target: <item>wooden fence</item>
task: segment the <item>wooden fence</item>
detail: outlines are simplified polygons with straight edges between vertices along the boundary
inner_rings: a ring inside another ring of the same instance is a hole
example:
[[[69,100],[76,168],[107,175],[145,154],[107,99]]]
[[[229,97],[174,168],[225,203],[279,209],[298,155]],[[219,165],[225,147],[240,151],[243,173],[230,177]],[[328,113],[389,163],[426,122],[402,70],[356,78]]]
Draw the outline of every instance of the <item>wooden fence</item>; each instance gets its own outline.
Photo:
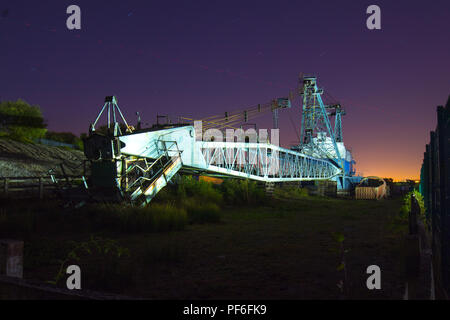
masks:
[[[430,132],[430,142],[426,145],[426,149],[421,170],[421,180],[419,189],[424,198],[427,221],[431,229],[432,237],[433,271],[435,281],[437,298],[450,298],[450,96],[445,107],[439,106],[437,109],[437,126],[435,131]]]
[[[84,183],[84,180],[82,176],[62,176],[54,177],[55,181],[49,176],[43,176],[39,177],[0,177],[0,194],[5,197],[18,197],[22,198],[27,197],[37,197],[42,200],[46,194],[51,191],[55,191],[63,185],[66,186],[70,185],[71,186],[78,185]]]

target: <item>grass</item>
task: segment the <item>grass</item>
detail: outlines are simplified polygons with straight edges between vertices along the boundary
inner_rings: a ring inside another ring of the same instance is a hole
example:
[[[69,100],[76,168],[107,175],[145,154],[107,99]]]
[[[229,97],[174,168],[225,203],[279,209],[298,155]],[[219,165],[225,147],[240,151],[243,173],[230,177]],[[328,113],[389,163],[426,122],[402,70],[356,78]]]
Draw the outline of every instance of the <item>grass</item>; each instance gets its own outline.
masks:
[[[188,219],[190,223],[215,223],[220,222],[221,218],[220,212],[220,208],[217,204],[209,202],[203,203],[197,199],[185,199],[183,202],[183,207],[185,207],[188,214]]]
[[[336,251],[338,244],[333,236],[337,231],[345,236],[344,247],[349,250],[346,257],[349,280],[349,298],[401,298],[403,288],[402,241],[403,233],[390,230],[389,225],[392,217],[398,215],[402,200],[389,200],[380,202],[341,200],[277,200],[269,206],[259,206],[242,208],[232,207],[222,211],[222,223],[211,225],[193,224],[183,232],[145,236],[145,240],[160,244],[171,243],[184,257],[173,263],[167,263],[163,266],[157,262],[147,264],[145,268],[150,269],[151,273],[140,273],[141,285],[127,293],[157,299],[296,299],[306,298],[332,299],[340,297],[339,289],[336,285],[342,277],[338,269],[340,258]],[[383,286],[381,291],[369,292],[365,286],[366,275],[365,270],[371,264],[379,264],[383,273]],[[132,250],[138,248],[143,240],[139,235],[124,239]]]
[[[171,204],[163,204],[155,203],[145,207],[137,207],[108,204],[103,204],[92,206],[87,209],[89,213],[91,221],[94,221],[94,230],[107,230],[127,233],[146,232],[158,232],[179,230],[183,230],[187,223],[187,215],[185,209],[178,208]]]
[[[54,202],[12,202],[8,201],[0,207],[0,231],[3,236],[29,238],[35,235],[60,235],[77,233],[81,230],[88,232],[115,232],[124,233],[157,232],[183,230],[188,222],[188,216],[185,209],[169,204],[153,203],[147,207],[134,207],[115,204],[93,204],[77,209],[64,209],[62,204],[55,200]]]
[[[165,239],[161,242],[149,241],[144,245],[144,251],[141,256],[142,256],[142,261],[144,265],[152,265],[161,263],[166,264],[178,263],[182,261],[185,256],[184,253],[182,244],[177,242],[172,239]]]
[[[128,248],[119,245],[115,240],[91,236],[87,241],[77,242],[72,242],[70,251],[66,255],[64,259],[58,260],[59,265],[59,269],[54,279],[48,282],[65,288],[66,272],[67,267],[71,265],[78,265],[82,271],[83,277],[83,286],[94,290],[105,290],[120,293],[126,287],[132,285],[133,281],[132,275],[129,271],[126,259],[130,257]]]
[[[189,223],[217,223],[221,221],[220,209],[226,205],[249,205],[260,204],[266,201],[264,190],[257,187],[257,183],[246,180],[229,179],[219,186],[213,184],[205,181],[199,181],[191,176],[183,176],[177,185],[163,189],[156,197],[155,202],[160,203],[171,203],[175,206],[186,210]]]
[[[403,238],[407,230],[407,223],[399,218],[403,200],[359,201],[312,197],[303,191],[288,188],[277,192],[272,200],[256,201],[260,188],[239,182],[241,190],[249,190],[249,196],[232,194],[223,186],[200,186],[189,180],[183,188],[175,186],[169,188],[147,208],[135,208],[100,204],[75,211],[63,211],[59,203],[32,203],[4,203],[0,212],[0,232],[9,231],[12,237],[25,239],[25,277],[45,281],[53,279],[59,268],[58,260],[64,259],[73,247],[72,240],[79,244],[88,241],[92,234],[112,239],[129,250],[130,257],[123,259],[111,269],[102,271],[106,260],[86,257],[85,267],[92,276],[87,279],[85,289],[100,288],[133,296],[160,299],[334,299],[341,295],[337,284],[341,279],[339,247],[334,235],[343,234],[343,246],[346,250],[347,299],[400,298],[403,292]],[[379,265],[382,271],[382,291],[369,291],[365,286],[367,265]],[[93,280],[102,272],[109,276]]]

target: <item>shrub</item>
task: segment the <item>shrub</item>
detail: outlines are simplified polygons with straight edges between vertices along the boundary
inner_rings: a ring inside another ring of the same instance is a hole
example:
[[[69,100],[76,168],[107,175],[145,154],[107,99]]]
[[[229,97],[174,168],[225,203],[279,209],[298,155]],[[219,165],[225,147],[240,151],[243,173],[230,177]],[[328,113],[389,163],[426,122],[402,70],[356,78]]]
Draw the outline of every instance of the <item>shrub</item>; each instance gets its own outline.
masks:
[[[237,205],[242,204],[252,204],[259,203],[265,199],[265,191],[261,188],[259,188],[256,182],[247,180],[232,179],[228,179],[223,182],[221,186],[221,190],[225,198],[228,203]]]
[[[177,191],[177,195],[179,199],[190,198],[196,198],[204,202],[212,202],[218,204],[222,204],[223,197],[220,191],[213,183],[205,181],[199,181],[195,179],[191,176],[183,176],[178,186]]]
[[[275,188],[274,192],[274,196],[281,198],[298,199],[304,199],[309,197],[309,194],[307,189],[306,188],[294,187],[284,187],[280,188]]]
[[[414,189],[414,190],[408,193],[404,198],[404,202],[402,207],[401,208],[401,216],[405,217],[409,217],[408,216],[411,209],[411,197],[414,193],[414,195],[418,202],[420,207],[420,213],[422,218],[426,217],[425,216],[425,209],[423,196],[421,194],[418,190]]]

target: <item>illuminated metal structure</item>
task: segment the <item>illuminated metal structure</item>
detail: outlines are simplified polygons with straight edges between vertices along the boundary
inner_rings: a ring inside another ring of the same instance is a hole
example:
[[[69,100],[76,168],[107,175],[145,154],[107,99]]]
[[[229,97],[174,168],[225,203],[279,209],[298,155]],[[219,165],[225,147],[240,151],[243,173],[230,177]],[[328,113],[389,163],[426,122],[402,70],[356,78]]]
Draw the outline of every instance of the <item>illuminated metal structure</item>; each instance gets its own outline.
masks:
[[[320,158],[327,159],[341,169],[341,174],[335,178],[338,190],[345,190],[349,188],[350,181],[354,174],[353,167],[354,161],[350,151],[346,149],[343,141],[342,122],[342,115],[345,115],[345,111],[340,104],[325,105],[322,99],[323,90],[318,87],[316,77],[312,76],[305,76],[302,80],[303,85],[300,94],[303,96],[300,144],[293,148],[304,154]],[[332,128],[330,117],[334,115],[334,131]]]
[[[257,135],[255,129],[233,131],[232,139],[220,139],[222,130],[233,128],[232,125],[240,121],[247,122],[250,116],[257,116],[264,110],[271,111],[291,107],[291,101],[287,98],[276,99],[265,105],[259,105],[253,109],[242,112],[226,113],[224,118],[212,117],[202,123],[159,124],[147,129],[134,129],[127,124],[119,108],[115,97],[107,97],[100,113],[90,130],[89,137],[84,140],[86,157],[92,162],[91,184],[98,195],[104,195],[119,200],[125,200],[138,205],[145,205],[178,173],[201,174],[219,177],[235,177],[267,182],[331,180],[345,175],[341,158],[346,153],[342,142],[337,142],[328,118],[327,109],[323,104],[314,78],[305,78],[303,93],[303,115],[302,120],[305,124],[302,134],[304,143],[295,148],[287,149],[280,147],[278,141],[277,130],[272,130],[270,142],[266,134]],[[105,108],[108,108],[108,132],[104,135],[96,131],[95,126]],[[125,124],[126,132],[122,134],[116,118],[109,117],[109,110],[113,112],[117,109]],[[314,132],[323,121],[331,138],[333,150],[329,148],[329,141],[322,131]]]
[[[335,128],[334,130],[336,142],[343,142],[342,122],[342,115],[345,115],[345,110],[342,109],[341,105],[337,105],[336,107],[335,114]]]

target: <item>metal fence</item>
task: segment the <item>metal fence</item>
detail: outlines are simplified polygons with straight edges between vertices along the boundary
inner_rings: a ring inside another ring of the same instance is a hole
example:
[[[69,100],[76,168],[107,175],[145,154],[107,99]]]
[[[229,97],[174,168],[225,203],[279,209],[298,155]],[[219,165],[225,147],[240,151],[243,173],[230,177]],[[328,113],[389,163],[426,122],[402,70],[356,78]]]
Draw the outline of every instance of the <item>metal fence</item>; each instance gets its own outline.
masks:
[[[450,298],[450,96],[445,107],[441,106],[437,107],[437,126],[435,131],[430,132],[430,142],[426,145],[426,149],[421,170],[421,180],[419,189],[424,198],[427,220],[432,232],[432,244],[433,266],[436,289],[441,292],[442,297]]]

